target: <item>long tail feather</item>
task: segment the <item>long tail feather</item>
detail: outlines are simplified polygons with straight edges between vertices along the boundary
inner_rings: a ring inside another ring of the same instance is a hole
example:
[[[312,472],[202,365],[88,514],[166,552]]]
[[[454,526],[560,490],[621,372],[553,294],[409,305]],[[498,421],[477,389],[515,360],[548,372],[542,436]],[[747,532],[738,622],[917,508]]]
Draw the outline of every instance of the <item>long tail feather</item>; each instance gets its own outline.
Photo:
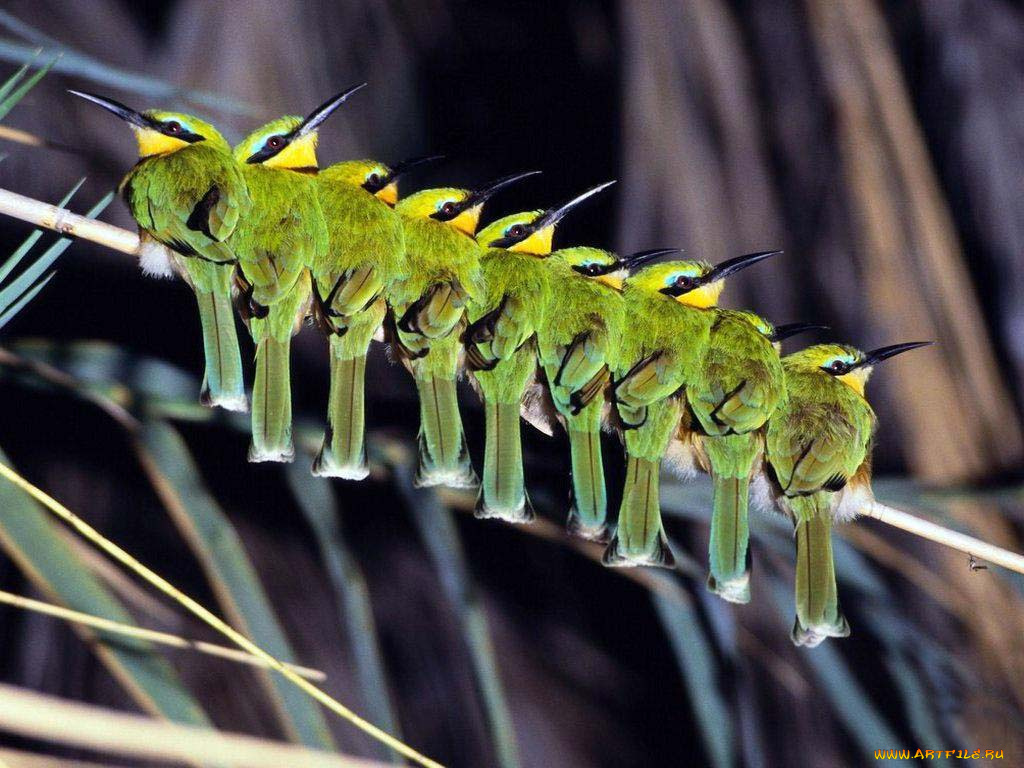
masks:
[[[419,461],[415,484],[418,488],[442,485],[459,488],[474,487],[480,482],[472,466],[457,399],[457,383],[455,379],[437,376],[417,376],[415,380],[419,394],[420,410],[420,426],[418,438]]]
[[[249,452],[249,462],[291,462],[294,456],[291,434],[291,399],[289,366],[290,338],[284,341],[267,336],[258,341],[256,355],[256,373],[253,393],[252,412],[252,441]]]
[[[572,495],[567,527],[571,534],[593,541],[607,541],[606,515],[607,511],[607,497],[604,477],[599,426],[592,430],[580,430],[569,427],[569,436],[572,472]]]
[[[525,490],[520,429],[520,403],[494,403],[484,401],[486,433],[483,480],[475,512],[477,518],[495,518],[514,523],[526,523],[532,521],[536,516]]]
[[[795,531],[796,547],[796,578],[795,587],[796,619],[791,636],[795,645],[814,647],[829,637],[847,637],[850,632],[850,627],[839,606],[831,539],[831,520],[826,510],[821,510],[809,517],[798,520]]]
[[[223,408],[230,411],[247,411],[249,407],[246,395],[241,357],[234,319],[232,299],[229,290],[208,292],[196,289],[195,293],[197,301],[202,329],[205,360],[205,369],[200,398],[203,405]]]
[[[603,559],[604,564],[612,567],[651,566],[674,568],[675,560],[662,525],[659,498],[659,476],[660,462],[632,456],[627,456],[627,471],[617,530],[606,548]]]
[[[745,477],[724,477],[713,474],[714,496],[709,551],[710,572],[706,583],[710,590],[729,602],[746,603],[750,602],[750,563],[748,513],[749,480]]]
[[[364,391],[366,355],[343,356],[331,354],[331,377],[328,410],[328,426],[321,449],[314,461],[312,471],[315,476],[335,477],[353,480],[361,480],[368,476],[369,472],[365,446],[365,396]]]

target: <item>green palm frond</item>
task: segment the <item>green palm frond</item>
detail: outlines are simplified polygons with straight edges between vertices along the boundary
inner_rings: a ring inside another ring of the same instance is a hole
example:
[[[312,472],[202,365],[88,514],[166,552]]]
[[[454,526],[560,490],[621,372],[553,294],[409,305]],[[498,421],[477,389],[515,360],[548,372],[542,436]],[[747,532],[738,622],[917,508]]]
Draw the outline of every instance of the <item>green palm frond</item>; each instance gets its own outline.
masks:
[[[27,73],[31,66],[32,61],[27,62],[0,87],[0,120],[4,119],[11,110],[54,66],[58,57],[55,57],[25,80]]]

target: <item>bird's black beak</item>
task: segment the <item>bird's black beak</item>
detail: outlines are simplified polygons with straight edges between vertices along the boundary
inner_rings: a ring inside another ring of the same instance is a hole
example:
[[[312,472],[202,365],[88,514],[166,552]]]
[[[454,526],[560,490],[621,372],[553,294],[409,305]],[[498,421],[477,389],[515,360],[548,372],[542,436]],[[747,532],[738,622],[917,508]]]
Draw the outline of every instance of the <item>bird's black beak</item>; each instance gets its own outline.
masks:
[[[352,95],[367,85],[365,82],[349,88],[333,97],[318,107],[308,116],[303,121],[291,134],[291,139],[296,139],[314,132]]]
[[[717,265],[701,279],[701,284],[708,284],[725,278],[737,272],[768,258],[782,253],[781,249],[751,253],[730,259]]]
[[[151,128],[152,126],[149,120],[139,112],[117,101],[86,92],[69,89],[68,92],[96,104],[132,125],[143,128]]]
[[[447,158],[443,155],[438,154],[436,155],[422,156],[404,160],[392,167],[390,172],[386,178],[386,183],[390,184],[409,171],[417,167],[441,161]]]
[[[853,367],[861,367],[870,366],[887,359],[911,350],[931,345],[935,343],[934,341],[920,341],[918,342],[912,342],[896,344],[876,349],[866,353],[864,358]]]
[[[390,168],[387,174],[377,180],[376,183],[365,182],[362,187],[372,194],[376,194],[389,185],[396,181],[407,172],[417,167],[445,159],[444,155],[433,155],[413,158],[402,161]]]
[[[663,256],[673,254],[678,254],[682,251],[677,248],[660,248],[639,251],[629,255],[620,258],[614,269],[623,269],[634,270],[639,267]]]
[[[776,326],[770,340],[773,342],[780,342],[795,335],[815,330],[830,330],[829,326],[811,323],[799,323],[799,322]]]
[[[558,207],[544,212],[530,224],[529,229],[534,232],[556,224],[567,215],[582,204],[614,184],[617,180],[611,180],[591,188]]]
[[[460,206],[460,210],[465,210],[484,203],[498,192],[522,180],[541,174],[541,171],[534,170],[510,175],[498,179],[473,192],[464,200]]]

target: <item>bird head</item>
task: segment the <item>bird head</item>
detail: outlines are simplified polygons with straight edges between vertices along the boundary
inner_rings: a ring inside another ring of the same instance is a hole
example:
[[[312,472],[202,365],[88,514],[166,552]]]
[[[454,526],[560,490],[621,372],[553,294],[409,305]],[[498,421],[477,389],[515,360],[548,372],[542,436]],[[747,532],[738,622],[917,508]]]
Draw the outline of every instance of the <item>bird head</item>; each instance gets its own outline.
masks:
[[[159,110],[150,110],[139,112],[117,101],[86,92],[71,90],[69,92],[102,107],[127,123],[135,133],[141,158],[165,155],[200,142],[208,142],[226,151],[231,151],[227,141],[213,126],[193,116],[182,113]]]
[[[791,361],[800,369],[817,371],[841,381],[863,397],[865,386],[876,364],[904,352],[934,344],[930,341],[895,344],[863,352],[849,345],[830,344],[814,345],[787,357],[787,361]]]
[[[475,236],[484,204],[497,192],[523,179],[536,175],[539,171],[531,171],[503,177],[477,190],[471,190],[455,188],[439,188],[420,191],[402,200],[396,208],[401,214],[411,218],[427,218],[444,223],[471,237]]]
[[[829,330],[828,326],[811,323],[796,323],[784,324],[776,326],[764,318],[749,310],[731,310],[732,314],[744,320],[754,327],[758,332],[771,342],[776,351],[780,350],[782,341],[798,334],[815,330]]]
[[[321,175],[329,179],[333,179],[362,188],[393,208],[398,202],[398,178],[413,168],[442,159],[442,155],[434,155],[406,160],[390,167],[373,160],[357,160],[338,163],[324,170]]]
[[[270,167],[298,171],[316,171],[318,167],[316,152],[319,128],[327,118],[353,94],[367,84],[363,83],[339,93],[318,107],[304,119],[294,116],[287,116],[276,119],[255,130],[235,147],[234,154],[239,163],[260,164]]]
[[[551,253],[554,230],[559,221],[583,203],[615,183],[613,180],[594,187],[555,208],[525,212],[510,215],[493,222],[481,231],[477,239],[485,247],[500,248],[544,257]]]
[[[716,306],[727,277],[781,251],[763,251],[734,258],[713,266],[703,261],[677,261],[665,262],[649,266],[630,276],[629,283],[643,290],[667,295],[688,306],[704,309]]]
[[[618,291],[622,290],[625,276],[629,269],[663,255],[678,253],[677,249],[660,249],[638,252],[622,258],[609,251],[591,247],[570,247],[552,252],[551,257],[560,259],[570,266],[572,270],[589,279],[593,279]]]

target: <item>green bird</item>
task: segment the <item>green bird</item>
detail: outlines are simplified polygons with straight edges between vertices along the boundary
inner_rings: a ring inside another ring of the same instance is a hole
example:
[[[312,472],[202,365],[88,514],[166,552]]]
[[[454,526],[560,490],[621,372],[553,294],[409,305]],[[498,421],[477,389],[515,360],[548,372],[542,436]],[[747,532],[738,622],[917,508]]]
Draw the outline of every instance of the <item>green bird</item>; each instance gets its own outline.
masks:
[[[616,364],[619,342],[622,335],[625,307],[622,297],[623,279],[627,271],[644,262],[676,251],[672,248],[646,251],[622,258],[607,250],[589,247],[572,247],[554,251],[545,262],[549,267],[552,293],[558,300],[557,311],[549,311],[537,331],[538,359],[542,368],[555,417],[565,429],[569,437],[572,485],[567,530],[587,540],[605,541],[607,533],[607,500],[601,445],[601,428],[606,407],[605,395],[611,368]]]
[[[468,302],[469,325],[464,334],[467,367],[481,396],[485,411],[485,446],[483,478],[475,512],[477,518],[496,518],[516,523],[529,522],[536,516],[525,490],[519,417],[522,401],[537,371],[536,331],[542,326],[552,296],[549,269],[543,260],[551,253],[554,230],[559,221],[571,211],[612,184],[608,182],[590,189],[557,208],[514,214],[495,221],[481,231],[476,239],[487,249],[481,259],[486,287],[483,299]]]
[[[409,279],[402,222],[395,210],[398,178],[409,169],[437,158],[431,157],[407,161],[391,168],[372,160],[340,162],[321,171],[315,181],[328,232],[329,248],[312,266],[314,320],[329,339],[330,385],[327,431],[312,468],[313,475],[359,480],[369,475],[365,446],[365,365],[370,343],[382,326],[387,309],[385,293],[392,282]]]
[[[749,484],[764,452],[764,425],[785,399],[785,381],[778,349],[782,340],[798,333],[823,327],[804,323],[775,327],[753,312],[717,309],[711,326],[709,341],[695,375],[686,390],[697,452],[704,457],[712,479],[714,493],[709,551],[710,571],[707,582],[708,588],[730,602],[747,603],[750,599],[750,563],[748,517]]]
[[[777,506],[794,521],[796,546],[795,621],[791,636],[796,645],[815,647],[828,637],[847,637],[851,629],[839,606],[831,541],[832,523],[853,519],[872,498],[870,447],[877,419],[865,396],[865,387],[874,365],[886,359],[933,342],[911,342],[884,347],[865,353],[847,345],[825,344],[812,346],[782,358],[789,399],[779,408],[768,423],[766,439],[767,467]]]
[[[197,300],[204,345],[205,371],[199,400],[205,405],[245,412],[248,407],[231,297],[233,253],[224,243],[249,214],[251,202],[244,178],[224,137],[212,126],[188,114],[156,110],[138,112],[114,100],[84,92],[69,92],[101,106],[126,122],[135,133],[140,159],[124,178],[119,189],[142,235],[170,248],[174,270],[191,286]]]
[[[709,339],[715,308],[728,276],[777,253],[770,251],[744,255],[715,266],[699,261],[672,261],[646,266],[626,278],[623,295],[626,307],[625,327],[611,386],[612,399],[616,406],[627,457],[627,469],[617,528],[604,553],[603,563],[613,567],[647,565],[672,568],[675,560],[663,529],[659,499],[659,473],[662,459],[678,429],[682,412],[684,388],[695,379]]]
[[[360,85],[342,92],[316,109],[306,118],[284,116],[257,129],[235,147],[234,154],[241,166],[253,201],[253,213],[238,225],[229,242],[238,260],[236,278],[240,285],[239,307],[256,345],[256,369],[252,407],[252,441],[249,452],[250,462],[291,461],[294,456],[291,433],[290,342],[308,312],[311,292],[309,270],[323,263],[329,251],[329,235],[318,196],[316,147],[319,127]]]
[[[437,486],[474,487],[479,482],[472,465],[457,401],[457,388],[463,350],[461,336],[466,326],[466,304],[482,300],[484,293],[483,273],[480,262],[483,251],[474,239],[484,203],[501,189],[536,174],[530,172],[504,177],[476,191],[451,188],[430,189],[414,193],[396,206],[403,222],[410,270],[407,279],[396,282],[389,292],[394,320],[390,333],[393,353],[413,375],[419,397],[418,469],[414,482],[417,487]]]

